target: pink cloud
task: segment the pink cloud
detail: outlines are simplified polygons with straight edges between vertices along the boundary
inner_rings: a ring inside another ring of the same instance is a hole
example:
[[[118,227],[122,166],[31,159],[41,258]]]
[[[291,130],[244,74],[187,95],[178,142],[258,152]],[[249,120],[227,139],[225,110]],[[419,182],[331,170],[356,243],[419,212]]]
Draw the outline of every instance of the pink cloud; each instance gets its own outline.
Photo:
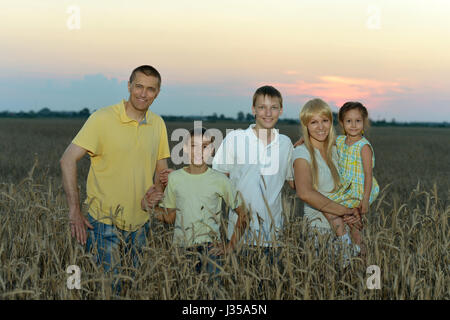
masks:
[[[404,93],[405,90],[398,81],[382,81],[363,78],[355,78],[336,76],[321,76],[317,82],[307,82],[300,79],[294,83],[273,83],[275,87],[279,88],[289,95],[296,96],[312,96],[319,97],[328,102],[334,102],[338,107],[347,101],[354,100],[362,101],[367,104],[369,104],[371,108],[375,108],[381,105],[384,101],[390,100],[388,93]]]

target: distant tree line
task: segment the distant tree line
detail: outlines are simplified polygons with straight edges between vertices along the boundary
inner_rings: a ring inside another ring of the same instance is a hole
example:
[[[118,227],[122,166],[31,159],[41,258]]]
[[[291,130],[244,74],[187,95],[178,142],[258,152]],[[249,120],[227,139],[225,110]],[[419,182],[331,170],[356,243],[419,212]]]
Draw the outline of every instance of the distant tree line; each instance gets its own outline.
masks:
[[[25,111],[16,112],[4,111],[0,112],[0,117],[3,118],[85,118],[89,117],[90,113],[89,109],[85,108],[79,111],[52,111],[48,108],[43,108],[37,112],[33,111],[23,112]]]
[[[86,118],[90,116],[90,111],[87,107],[79,111],[53,111],[48,108],[44,108],[36,112],[32,111],[25,112],[23,111],[16,112],[4,111],[0,112],[0,118]],[[227,117],[223,114],[214,113],[211,115],[205,116],[201,115],[197,116],[186,116],[162,115],[162,118],[166,121],[191,121],[198,120],[212,122],[223,121],[252,122],[254,121],[254,116],[250,113],[245,113],[241,111],[237,113],[236,119],[232,117]],[[436,122],[398,122],[394,119],[387,121],[384,119],[375,121],[371,120],[371,126],[379,127],[386,126],[396,126],[419,127],[450,127],[450,123],[446,121],[438,123]],[[299,118],[295,119],[279,119],[278,123],[289,124],[299,124]],[[333,112],[334,124],[337,125],[337,113]]]
[[[390,122],[383,119],[384,120],[372,121],[371,119],[370,125],[376,127],[400,126],[405,127],[450,127],[450,122],[445,121],[441,122],[398,122],[394,119],[393,118]]]
[[[89,109],[85,108],[80,111],[52,111],[48,108],[43,108],[37,112],[33,111],[23,112],[25,111],[16,112],[4,111],[0,112],[0,118],[85,118],[89,117],[90,113]],[[236,118],[231,117],[227,117],[223,114],[214,113],[206,116],[202,115],[193,116],[173,115],[161,115],[165,121],[190,121],[199,120],[211,122],[224,121],[229,121],[250,122],[254,121],[254,117],[251,113],[244,114],[242,111],[238,113]],[[297,123],[300,121],[293,119],[281,119],[278,121],[285,123]]]

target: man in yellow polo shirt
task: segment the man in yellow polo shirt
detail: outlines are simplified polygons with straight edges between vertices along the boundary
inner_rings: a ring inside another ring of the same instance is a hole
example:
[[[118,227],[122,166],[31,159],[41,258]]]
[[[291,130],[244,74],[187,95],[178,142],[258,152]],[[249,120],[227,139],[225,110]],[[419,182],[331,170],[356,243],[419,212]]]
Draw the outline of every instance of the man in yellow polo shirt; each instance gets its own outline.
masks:
[[[99,109],[90,116],[64,153],[60,161],[63,179],[63,186],[67,197],[72,236],[82,244],[87,244],[88,251],[95,245],[98,251],[96,258],[98,264],[103,264],[105,272],[121,265],[120,261],[114,261],[112,251],[117,249],[120,242],[120,234],[127,243],[127,249],[132,249],[133,263],[137,264],[136,254],[145,243],[149,227],[149,215],[141,209],[141,202],[146,192],[153,184],[154,174],[155,181],[159,181],[159,175],[168,175],[166,158],[170,157],[167,132],[163,119],[148,109],[160,92],[161,78],[159,72],[151,66],[140,66],[133,71],[128,82],[129,97],[128,102],[124,100],[115,105]],[[87,152],[90,156],[91,164],[87,180],[87,198],[85,202],[88,206],[89,214],[87,218],[81,213],[77,180],[77,163]],[[87,235],[86,228],[92,229]]]

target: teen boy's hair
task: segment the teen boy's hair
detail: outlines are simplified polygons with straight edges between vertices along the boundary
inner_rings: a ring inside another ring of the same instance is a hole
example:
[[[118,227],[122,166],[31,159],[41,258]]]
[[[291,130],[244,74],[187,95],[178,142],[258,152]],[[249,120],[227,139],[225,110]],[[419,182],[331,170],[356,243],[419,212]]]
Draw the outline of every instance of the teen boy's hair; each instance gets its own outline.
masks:
[[[147,76],[152,76],[157,78],[158,80],[158,86],[160,89],[161,85],[161,76],[159,72],[153,67],[148,65],[143,65],[138,67],[133,70],[130,77],[129,82],[132,83],[135,78],[137,72],[139,72],[143,73]]]
[[[281,94],[277,89],[272,86],[266,85],[268,86],[263,86],[257,89],[253,96],[253,106],[255,106],[256,101],[257,97],[261,95],[264,97],[264,96],[268,96],[272,98],[278,98],[280,103],[281,108],[283,107],[282,98]]]

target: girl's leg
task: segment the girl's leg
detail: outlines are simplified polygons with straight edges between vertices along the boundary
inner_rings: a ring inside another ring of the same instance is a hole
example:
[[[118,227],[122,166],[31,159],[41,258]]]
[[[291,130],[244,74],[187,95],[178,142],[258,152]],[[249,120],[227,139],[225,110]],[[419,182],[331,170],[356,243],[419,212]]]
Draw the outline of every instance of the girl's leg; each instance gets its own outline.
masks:
[[[361,234],[360,230],[353,226],[350,226],[350,233],[353,243],[358,245],[360,246],[362,241]]]
[[[363,241],[362,236],[362,230],[360,230],[357,228],[353,226],[350,226],[350,233],[352,240],[354,244],[358,245],[360,252],[360,257],[364,259],[365,259],[366,255],[366,248]]]

